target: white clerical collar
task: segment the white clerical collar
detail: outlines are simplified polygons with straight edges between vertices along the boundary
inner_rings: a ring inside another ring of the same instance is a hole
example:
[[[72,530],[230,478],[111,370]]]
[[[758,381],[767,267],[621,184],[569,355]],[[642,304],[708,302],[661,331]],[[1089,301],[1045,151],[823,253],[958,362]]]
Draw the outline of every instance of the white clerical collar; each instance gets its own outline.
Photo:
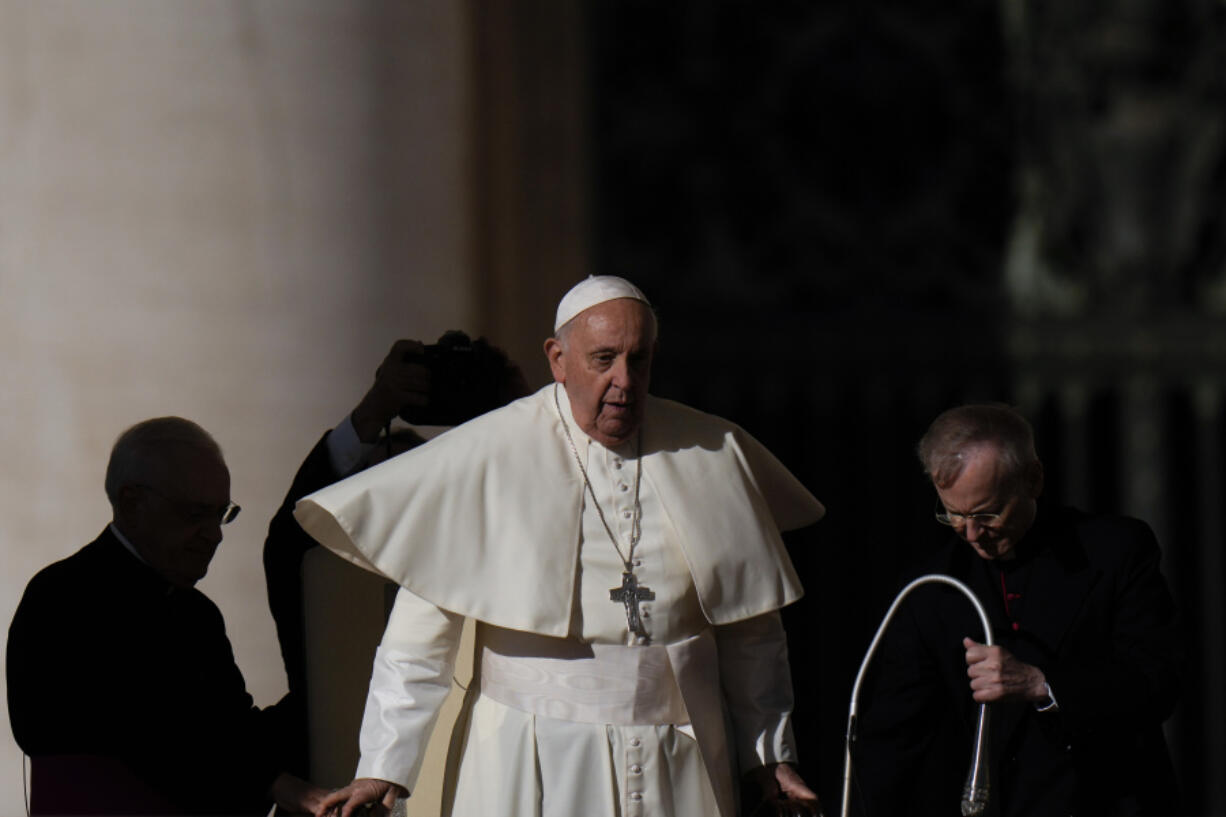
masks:
[[[141,555],[130,541],[118,528],[112,521],[108,526],[111,532],[130,553],[142,563],[152,568],[152,567]]]

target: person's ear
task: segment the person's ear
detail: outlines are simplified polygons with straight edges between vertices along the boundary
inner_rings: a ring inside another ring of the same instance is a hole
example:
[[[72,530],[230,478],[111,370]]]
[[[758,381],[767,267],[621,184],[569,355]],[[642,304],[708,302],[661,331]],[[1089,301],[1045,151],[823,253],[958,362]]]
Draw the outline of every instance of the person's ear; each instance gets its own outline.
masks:
[[[551,337],[544,342],[544,351],[550,366],[551,372],[555,382],[565,384],[565,369],[563,361],[565,351],[562,343],[557,338]]]
[[[130,522],[138,518],[145,501],[146,493],[139,485],[124,485],[118,489],[116,504],[114,510],[117,520]]]

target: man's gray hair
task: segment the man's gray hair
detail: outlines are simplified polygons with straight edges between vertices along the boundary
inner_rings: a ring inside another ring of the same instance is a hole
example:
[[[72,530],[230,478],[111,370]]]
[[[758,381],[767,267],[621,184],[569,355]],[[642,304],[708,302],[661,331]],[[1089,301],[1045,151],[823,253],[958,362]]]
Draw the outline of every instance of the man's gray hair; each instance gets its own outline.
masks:
[[[1028,421],[1018,412],[1005,404],[989,404],[971,404],[949,409],[935,419],[918,443],[917,453],[925,472],[937,487],[947,486],[959,477],[966,463],[966,455],[979,446],[986,444],[996,445],[999,452],[999,461],[1008,484],[1016,488],[1023,488],[1043,472],[1035,449],[1033,431]]]
[[[118,437],[112,449],[105,476],[105,491],[113,507],[117,507],[120,489],[126,485],[149,484],[159,479],[171,449],[181,446],[187,446],[213,454],[220,460],[224,460],[220,447],[212,436],[196,423],[180,417],[170,416],[145,420],[130,427]]]

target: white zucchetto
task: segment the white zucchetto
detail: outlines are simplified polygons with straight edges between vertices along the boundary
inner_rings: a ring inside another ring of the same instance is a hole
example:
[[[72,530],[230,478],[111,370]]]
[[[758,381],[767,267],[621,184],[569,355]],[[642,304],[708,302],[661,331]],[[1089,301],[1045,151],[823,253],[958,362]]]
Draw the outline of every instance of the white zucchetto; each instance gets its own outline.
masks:
[[[569,290],[559,303],[556,315],[554,328],[555,332],[572,319],[585,310],[602,303],[621,298],[631,298],[650,306],[649,302],[641,290],[625,279],[616,276],[590,276]]]

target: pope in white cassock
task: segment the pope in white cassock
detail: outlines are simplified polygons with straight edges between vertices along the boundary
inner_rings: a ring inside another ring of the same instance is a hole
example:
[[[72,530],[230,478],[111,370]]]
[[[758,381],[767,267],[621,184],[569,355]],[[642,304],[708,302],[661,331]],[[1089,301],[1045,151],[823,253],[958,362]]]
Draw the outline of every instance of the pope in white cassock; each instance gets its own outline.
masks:
[[[477,620],[475,672],[451,741],[442,813],[467,817],[636,817],[735,817],[737,777],[742,776],[797,813],[817,812],[816,796],[795,773],[787,648],[778,610],[802,592],[779,533],[820,519],[824,507],[758,442],[730,422],[647,394],[656,337],[656,320],[644,295],[625,279],[597,275],[578,284],[559,302],[554,335],[544,346],[556,383],[451,430],[422,446],[302,499],[294,514],[305,529],[330,549],[397,582],[401,586],[374,664],[360,738],[361,757],[355,782],[326,798],[317,814],[349,814],[362,803],[390,806],[414,789],[426,744],[450,685],[464,617]]]

